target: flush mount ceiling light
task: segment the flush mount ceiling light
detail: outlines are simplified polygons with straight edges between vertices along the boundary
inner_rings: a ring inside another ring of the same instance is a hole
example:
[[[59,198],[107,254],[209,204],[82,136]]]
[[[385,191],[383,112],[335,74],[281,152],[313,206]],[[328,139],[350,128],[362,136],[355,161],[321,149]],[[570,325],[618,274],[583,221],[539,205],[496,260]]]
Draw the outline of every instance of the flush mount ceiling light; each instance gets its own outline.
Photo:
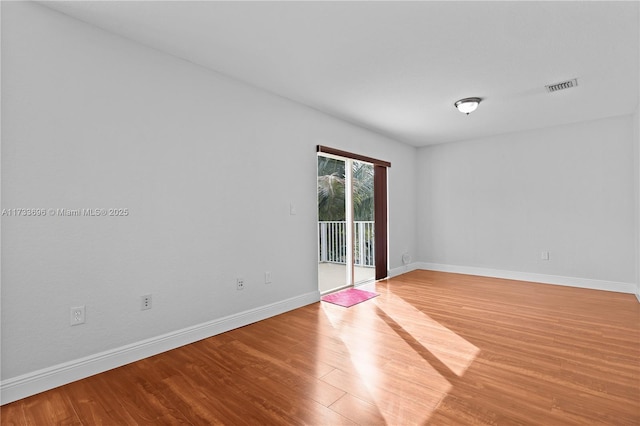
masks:
[[[472,112],[475,111],[481,101],[481,98],[475,97],[469,97],[471,98],[466,98],[459,100],[454,104],[457,109],[461,112],[467,115]]]

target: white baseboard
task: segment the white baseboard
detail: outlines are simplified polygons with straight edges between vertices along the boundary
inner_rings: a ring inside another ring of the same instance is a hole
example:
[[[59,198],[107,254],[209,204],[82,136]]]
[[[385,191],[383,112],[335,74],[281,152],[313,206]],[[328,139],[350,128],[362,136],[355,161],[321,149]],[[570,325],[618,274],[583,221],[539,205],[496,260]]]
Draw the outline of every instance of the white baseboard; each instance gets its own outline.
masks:
[[[5,380],[0,383],[0,404],[5,404],[57,387],[78,380],[194,342],[293,310],[320,301],[320,294],[316,291],[204,323],[107,351]]]
[[[421,267],[422,263],[415,263],[415,262],[410,264],[399,267],[389,270],[388,271],[388,278],[392,278],[417,269],[425,269]]]
[[[511,271],[486,268],[421,262],[416,264],[416,269],[421,269],[464,274],[533,282],[591,289],[634,294],[637,292],[635,283],[629,283],[582,278],[561,276],[524,272]]]
[[[640,302],[640,293],[636,293],[635,295],[638,300],[639,304]]]

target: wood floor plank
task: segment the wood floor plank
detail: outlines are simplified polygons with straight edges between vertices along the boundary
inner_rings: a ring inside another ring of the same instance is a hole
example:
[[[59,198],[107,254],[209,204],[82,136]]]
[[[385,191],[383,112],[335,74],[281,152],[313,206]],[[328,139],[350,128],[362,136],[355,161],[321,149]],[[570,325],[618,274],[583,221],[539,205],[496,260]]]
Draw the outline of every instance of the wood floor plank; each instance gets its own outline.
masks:
[[[147,424],[238,425],[272,424],[283,425],[410,425],[414,424],[453,425],[489,424],[512,425],[640,425],[640,305],[633,295],[428,271],[416,271],[375,283],[379,297],[348,309],[320,302],[0,407],[0,425],[128,425]]]
[[[105,389],[101,393],[102,387],[97,383],[101,382],[101,378],[82,380],[66,386],[62,386],[61,390],[67,394],[72,405],[78,416],[84,425],[101,425],[108,426],[118,424],[131,424],[135,421],[119,404],[114,404],[115,400],[115,395],[111,394],[110,389]]]
[[[126,366],[112,370],[107,374],[96,376],[97,385],[98,389],[108,389],[112,397],[112,403],[117,403],[122,415],[133,420],[133,424],[159,425],[164,424],[168,425],[189,424],[188,420],[182,415],[168,399],[158,386],[159,382],[148,376],[138,374],[136,364],[131,364]]]
[[[285,364],[296,370],[317,378],[321,377],[334,369],[333,366],[322,361],[316,355],[318,351],[317,341],[312,344],[304,341],[291,348],[286,348],[282,346],[278,345],[278,340],[267,345],[250,340],[244,340],[241,338],[237,340],[281,360]]]
[[[223,353],[235,353],[234,357],[224,365],[230,369],[220,369],[218,364],[209,361],[219,360],[218,353],[206,352],[202,345],[190,347],[190,358],[197,358],[198,371],[189,373],[191,382],[190,387],[199,387],[203,395],[213,381],[213,387],[217,392],[224,391],[214,396],[227,406],[235,406],[232,413],[223,413],[222,418],[232,418],[239,415],[245,417],[241,420],[235,418],[233,423],[262,424],[300,424],[308,422],[315,425],[319,421],[334,421],[339,424],[350,423],[337,413],[333,412],[317,401],[320,397],[315,391],[321,386],[320,393],[327,392],[330,386],[319,383],[314,377],[308,377],[293,384],[286,381],[292,379],[292,374],[272,375],[267,372],[266,368],[279,368],[274,364],[270,364],[260,356],[247,356],[247,352],[250,348],[235,341],[219,347]],[[181,352],[175,356],[184,356]],[[341,395],[339,390],[333,389]],[[325,400],[325,405],[330,401]]]
[[[36,426],[53,424],[76,425],[82,424],[65,392],[61,388],[57,388],[45,393],[36,395],[25,399],[16,404],[17,407],[10,407],[5,413],[5,406],[2,407],[2,412],[0,416],[3,425],[17,424],[32,425]],[[18,418],[13,416],[21,416]]]
[[[375,404],[364,401],[350,394],[345,394],[342,398],[335,402],[331,407],[335,411],[341,414],[355,423],[361,425],[383,425],[388,423],[380,412]]]
[[[0,424],[8,426],[25,425],[29,424],[23,412],[23,405],[20,401],[16,403],[10,404],[3,406],[0,412]]]

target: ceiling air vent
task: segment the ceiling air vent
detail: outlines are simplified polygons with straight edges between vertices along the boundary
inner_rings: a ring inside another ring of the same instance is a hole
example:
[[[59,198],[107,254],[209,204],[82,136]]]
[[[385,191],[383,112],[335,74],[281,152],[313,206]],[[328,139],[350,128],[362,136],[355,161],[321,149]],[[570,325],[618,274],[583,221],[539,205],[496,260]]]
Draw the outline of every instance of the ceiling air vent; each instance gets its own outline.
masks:
[[[577,79],[571,79],[573,80],[569,80],[545,86],[548,92],[553,92],[570,88],[575,87],[579,84],[578,83]]]

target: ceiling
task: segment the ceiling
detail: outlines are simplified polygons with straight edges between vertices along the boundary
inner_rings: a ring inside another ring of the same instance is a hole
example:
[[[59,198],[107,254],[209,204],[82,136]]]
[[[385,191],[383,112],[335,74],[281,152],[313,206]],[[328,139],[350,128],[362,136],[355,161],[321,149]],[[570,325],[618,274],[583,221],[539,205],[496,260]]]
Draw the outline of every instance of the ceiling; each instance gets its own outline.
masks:
[[[74,1],[70,2],[45,2],[41,4],[125,37],[414,146],[449,142],[634,113],[639,100],[639,2],[564,2],[436,2],[274,2],[152,1],[130,2],[104,1],[100,2]],[[452,106],[457,99],[474,96],[484,98],[477,111],[466,117]],[[545,85],[578,77],[578,87],[547,94]]]

